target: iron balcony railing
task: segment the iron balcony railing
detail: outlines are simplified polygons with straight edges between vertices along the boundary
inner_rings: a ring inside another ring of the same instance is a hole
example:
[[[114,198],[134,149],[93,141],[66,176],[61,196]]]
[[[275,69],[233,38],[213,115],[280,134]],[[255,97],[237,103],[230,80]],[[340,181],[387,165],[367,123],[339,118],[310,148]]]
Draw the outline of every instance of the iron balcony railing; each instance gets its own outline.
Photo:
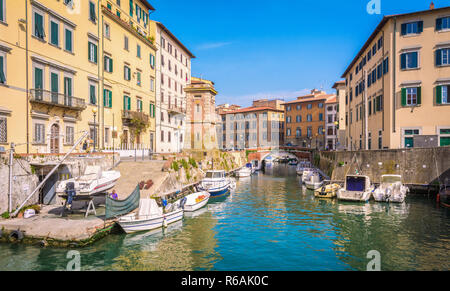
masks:
[[[31,94],[30,101],[33,102],[38,103],[67,108],[75,110],[83,110],[87,107],[84,99],[74,97],[59,93],[41,89],[30,89],[30,96]]]
[[[134,119],[138,119],[143,121],[146,123],[150,122],[149,121],[149,115],[146,114],[142,112],[132,111],[126,110],[122,110],[122,118],[123,120],[128,122]]]
[[[186,108],[184,108],[181,106],[180,106],[173,104],[169,104],[168,107],[168,111],[175,114],[186,114]]]

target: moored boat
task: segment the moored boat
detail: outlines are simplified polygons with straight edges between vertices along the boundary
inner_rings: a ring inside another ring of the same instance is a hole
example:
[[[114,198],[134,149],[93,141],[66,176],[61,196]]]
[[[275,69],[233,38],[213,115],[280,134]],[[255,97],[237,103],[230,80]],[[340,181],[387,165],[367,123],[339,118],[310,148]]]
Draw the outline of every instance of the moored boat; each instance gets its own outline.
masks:
[[[311,167],[311,163],[306,161],[301,161],[303,162],[299,162],[298,166],[297,164],[297,170],[296,168],[297,175],[301,176],[303,175],[303,171],[306,169],[312,168]]]
[[[388,202],[401,203],[405,201],[406,195],[409,190],[406,186],[403,185],[402,180],[402,175],[382,175],[381,182],[380,186],[373,192],[373,196],[376,202]]]
[[[254,171],[254,172],[259,171],[260,171],[262,167],[262,163],[258,160],[252,160],[251,163],[252,167]]]
[[[186,202],[184,206],[184,211],[187,212],[193,212],[202,208],[208,203],[210,196],[209,192],[204,191],[203,192],[199,192],[191,194],[185,197],[187,198]]]
[[[210,194],[212,198],[223,196],[229,194],[232,186],[231,180],[226,178],[225,171],[221,170],[222,171],[207,171],[205,178],[201,181],[200,188],[206,191]]]
[[[183,208],[187,199],[184,198],[172,204],[168,204],[165,208],[159,206],[155,199],[142,199],[140,202],[139,212],[126,215],[119,218],[118,223],[127,234],[151,230],[163,227],[175,222],[182,220],[184,212]]]
[[[323,181],[321,181],[320,174],[316,172],[312,172],[314,173],[309,174],[305,180],[305,185],[307,189],[311,190],[315,190],[319,188],[323,185]]]
[[[346,178],[345,185],[343,189],[338,190],[337,195],[337,199],[345,201],[352,201],[367,202],[369,201],[374,190],[374,186],[372,185],[368,176],[360,175],[347,175]]]
[[[303,171],[302,176],[301,174],[302,178],[302,183],[305,183],[308,178],[309,180],[309,176],[313,174],[314,173],[314,169],[310,168],[304,168]]]
[[[85,171],[83,175],[79,177],[66,180],[59,182],[56,189],[56,193],[65,193],[67,183],[73,182],[74,183],[77,194],[86,195],[92,195],[105,192],[113,188],[120,177],[121,177],[120,172],[116,171],[102,171],[101,167],[97,166],[87,166]]]
[[[325,185],[321,187],[314,192],[315,197],[318,198],[329,198],[329,199],[337,197],[337,191],[342,187],[338,184],[332,184],[328,185]]]
[[[446,185],[443,185],[440,190],[439,194],[438,195],[438,200],[441,205],[447,208],[450,208],[450,186]]]
[[[241,168],[240,170],[236,171],[236,177],[240,178],[249,177],[252,175],[252,169],[245,167]]]

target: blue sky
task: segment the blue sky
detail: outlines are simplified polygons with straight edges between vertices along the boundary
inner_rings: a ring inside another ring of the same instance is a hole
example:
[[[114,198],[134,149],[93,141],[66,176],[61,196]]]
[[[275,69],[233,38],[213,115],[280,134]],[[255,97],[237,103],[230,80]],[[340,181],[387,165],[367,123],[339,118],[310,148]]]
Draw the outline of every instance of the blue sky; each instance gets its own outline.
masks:
[[[384,15],[403,13],[428,9],[431,0],[381,0],[381,15],[371,15],[366,12],[366,7],[370,0],[329,0],[317,1],[289,0],[160,0],[149,0],[157,10],[151,15],[152,19],[163,22],[197,57],[192,63],[192,75],[214,81],[219,94],[216,100],[217,104],[230,103],[246,106],[250,106],[253,99],[264,98],[277,98],[291,100],[313,88],[322,88],[329,93],[333,92],[332,86],[340,77],[353,58]],[[450,6],[450,0],[434,0],[436,7]]]

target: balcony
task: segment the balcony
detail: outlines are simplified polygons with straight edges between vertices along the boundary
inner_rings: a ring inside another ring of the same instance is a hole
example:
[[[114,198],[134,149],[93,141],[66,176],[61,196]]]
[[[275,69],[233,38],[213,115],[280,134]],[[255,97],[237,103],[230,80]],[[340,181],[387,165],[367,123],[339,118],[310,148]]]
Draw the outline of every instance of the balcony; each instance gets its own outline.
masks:
[[[186,114],[186,109],[181,106],[178,106],[174,104],[169,104],[167,110],[168,108],[169,113],[174,114]]]
[[[77,111],[83,111],[87,107],[84,99],[78,98],[55,92],[39,89],[30,89],[30,102],[38,104],[41,104],[50,106],[54,106]]]
[[[127,125],[131,125],[132,122],[130,121],[135,120],[139,120],[146,124],[149,123],[149,115],[145,114],[146,113],[134,111],[122,110],[122,119],[124,124]]]

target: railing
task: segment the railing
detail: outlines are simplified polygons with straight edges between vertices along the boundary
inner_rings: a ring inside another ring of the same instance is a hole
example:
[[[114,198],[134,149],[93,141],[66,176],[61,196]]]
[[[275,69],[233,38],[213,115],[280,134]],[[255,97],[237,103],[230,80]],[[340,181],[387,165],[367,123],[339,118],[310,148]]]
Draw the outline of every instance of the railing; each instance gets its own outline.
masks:
[[[41,89],[30,89],[30,96],[31,94],[30,101],[32,102],[44,104],[61,107],[68,108],[76,110],[83,110],[87,107],[84,99],[74,97],[59,93]]]
[[[168,106],[168,110],[171,112],[179,114],[186,114],[186,109],[181,106],[178,106],[174,104],[169,104]]]
[[[149,115],[145,114],[146,113],[134,111],[122,110],[122,119],[129,121],[134,119],[138,119],[143,121],[146,123],[150,122],[149,121]]]

